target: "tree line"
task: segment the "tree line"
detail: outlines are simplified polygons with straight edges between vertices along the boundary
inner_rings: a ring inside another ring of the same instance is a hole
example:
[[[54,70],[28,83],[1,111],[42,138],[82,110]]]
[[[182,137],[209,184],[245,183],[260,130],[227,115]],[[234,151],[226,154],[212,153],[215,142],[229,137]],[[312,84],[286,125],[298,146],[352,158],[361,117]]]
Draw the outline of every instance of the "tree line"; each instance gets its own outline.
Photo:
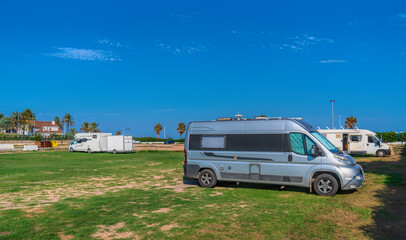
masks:
[[[28,108],[21,112],[16,111],[11,113],[10,116],[6,116],[2,113],[0,113],[0,131],[3,131],[7,133],[14,133],[18,134],[22,133],[24,136],[26,131],[30,132],[32,133],[35,127],[35,122],[37,119],[36,115],[33,111]],[[71,127],[75,125],[74,119],[72,115],[66,112],[61,119],[57,115],[53,120],[58,127],[63,131],[66,126],[66,133],[75,134],[79,132],[74,128]],[[98,128],[99,124],[95,122],[83,122],[79,130],[86,133],[100,132],[100,129]]]

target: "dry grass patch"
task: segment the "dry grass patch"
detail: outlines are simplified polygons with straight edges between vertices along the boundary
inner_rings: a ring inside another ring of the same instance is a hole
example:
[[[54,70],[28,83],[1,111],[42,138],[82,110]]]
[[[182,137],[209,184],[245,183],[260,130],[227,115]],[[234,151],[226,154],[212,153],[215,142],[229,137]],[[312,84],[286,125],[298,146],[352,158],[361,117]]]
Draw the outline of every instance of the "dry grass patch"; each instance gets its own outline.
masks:
[[[165,225],[160,228],[161,231],[168,231],[172,229],[173,228],[178,227],[178,224],[176,223],[172,223],[174,224]]]
[[[127,238],[139,239],[138,238],[133,232],[118,232],[116,231],[124,227],[125,223],[124,222],[120,222],[118,223],[110,226],[100,225],[97,226],[99,229],[96,233],[92,234],[92,237],[106,240],[114,239]]]

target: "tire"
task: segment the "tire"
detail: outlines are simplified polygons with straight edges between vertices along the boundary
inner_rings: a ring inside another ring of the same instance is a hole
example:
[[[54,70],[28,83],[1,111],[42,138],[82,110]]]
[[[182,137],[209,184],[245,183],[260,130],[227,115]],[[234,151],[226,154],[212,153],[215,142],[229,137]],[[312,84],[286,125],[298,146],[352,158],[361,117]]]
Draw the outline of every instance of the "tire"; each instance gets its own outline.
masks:
[[[87,153],[90,153],[88,154],[92,153],[90,148],[88,148],[87,151]]]
[[[329,174],[322,174],[318,176],[317,176],[313,183],[313,188],[317,195],[324,196],[332,196],[336,194],[338,190],[339,186],[337,181],[336,178]]]
[[[115,154],[117,154],[117,151],[114,149],[112,153]]]
[[[208,169],[204,169],[204,170],[200,172],[199,177],[199,185],[202,187],[207,188],[211,188],[215,186],[217,182],[217,179],[215,174],[212,170]]]
[[[71,151],[69,152],[74,152],[74,149],[72,148],[68,149]]]
[[[385,156],[385,152],[381,150],[378,150],[376,154],[378,157],[384,157]]]

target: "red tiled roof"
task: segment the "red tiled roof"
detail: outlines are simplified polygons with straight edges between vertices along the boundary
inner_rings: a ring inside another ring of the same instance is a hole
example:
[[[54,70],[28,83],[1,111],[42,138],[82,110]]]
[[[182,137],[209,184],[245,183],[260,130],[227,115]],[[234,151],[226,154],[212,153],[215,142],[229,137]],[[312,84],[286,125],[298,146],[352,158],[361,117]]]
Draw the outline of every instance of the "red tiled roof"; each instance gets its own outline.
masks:
[[[33,125],[36,130],[36,132],[41,133],[63,133],[60,128],[57,124],[53,124],[53,121],[35,121],[34,120]],[[45,130],[43,129],[47,127],[58,127],[58,130],[56,131],[51,131]]]

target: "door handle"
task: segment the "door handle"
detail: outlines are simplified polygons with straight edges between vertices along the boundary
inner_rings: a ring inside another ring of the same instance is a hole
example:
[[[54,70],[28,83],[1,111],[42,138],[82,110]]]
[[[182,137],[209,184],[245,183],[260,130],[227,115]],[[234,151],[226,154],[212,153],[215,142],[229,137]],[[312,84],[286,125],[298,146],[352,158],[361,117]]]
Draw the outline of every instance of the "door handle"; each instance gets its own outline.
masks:
[[[293,158],[292,155],[288,155],[288,161],[291,162],[292,162]]]

